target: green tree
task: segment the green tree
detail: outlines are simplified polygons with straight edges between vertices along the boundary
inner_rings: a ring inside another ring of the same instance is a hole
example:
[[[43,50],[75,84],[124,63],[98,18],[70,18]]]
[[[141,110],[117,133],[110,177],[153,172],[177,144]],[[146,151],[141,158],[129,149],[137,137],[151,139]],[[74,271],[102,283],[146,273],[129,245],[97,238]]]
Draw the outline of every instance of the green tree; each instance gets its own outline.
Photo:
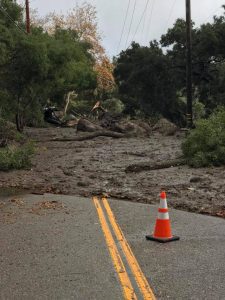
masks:
[[[141,47],[139,44],[133,43],[130,49],[122,52],[117,60],[114,73],[121,97],[124,102],[129,113],[134,113],[133,109],[140,109],[147,115],[151,116],[159,114],[172,120],[173,120],[176,115],[177,106],[176,83],[174,79],[174,74],[170,59],[165,55],[163,53],[157,42],[152,42],[149,47]]]
[[[95,89],[96,85],[96,74],[93,70],[94,64],[93,56],[90,51],[91,47],[87,42],[78,39],[78,35],[74,30],[66,29],[59,29],[50,35],[41,28],[33,26],[31,35],[27,35],[23,30],[24,26],[22,22],[22,9],[15,1],[9,0],[2,1],[3,10],[0,11],[0,77],[0,91],[2,110],[6,115],[12,112],[17,115],[17,121],[28,113],[35,117],[34,108],[40,111],[41,107],[46,103],[48,99],[56,103],[60,106],[64,106],[64,99],[68,92],[75,90],[78,94],[87,90]],[[17,122],[20,130],[20,122]]]
[[[89,53],[90,46],[88,43],[79,41],[75,31],[69,30],[58,29],[52,37],[51,35],[51,40],[48,44],[48,56],[50,63],[48,78],[46,83],[50,88],[49,98],[59,103],[59,104],[67,93],[74,90],[79,93],[85,90],[92,89],[96,88],[96,75],[93,69],[94,61],[92,57]]]
[[[192,27],[193,51],[192,69],[193,67],[193,84],[194,96],[205,105],[208,115],[216,106],[225,104],[224,91],[225,93],[225,86],[223,83],[225,52],[225,20],[224,15],[220,17],[214,17],[214,20],[212,24],[208,23],[201,25],[198,29],[193,22]],[[169,29],[167,33],[161,37],[161,46],[167,48],[167,55],[171,60],[175,72],[175,76],[178,87],[181,94],[185,96],[186,86],[186,36],[185,21],[181,19],[178,19],[172,28]]]
[[[7,74],[12,52],[15,46],[15,43],[19,36],[24,35],[22,27],[23,26],[22,21],[22,10],[20,6],[14,1],[6,0],[1,0],[0,21],[0,88],[1,110],[1,114],[4,116],[9,116],[13,110],[13,104],[11,100],[9,91],[6,87],[6,80]],[[15,22],[16,23],[18,27],[15,26]]]
[[[24,36],[26,35],[20,37],[17,41],[11,54],[10,62],[9,62],[5,76],[6,81],[5,85],[10,94],[14,104],[14,109],[18,118],[24,115],[25,112],[30,109],[34,102],[38,100],[41,95],[39,93],[44,91],[44,85],[45,79],[48,73],[48,68],[49,66],[48,61],[47,50],[46,46],[40,39],[35,36]],[[17,124],[19,129],[19,124]]]

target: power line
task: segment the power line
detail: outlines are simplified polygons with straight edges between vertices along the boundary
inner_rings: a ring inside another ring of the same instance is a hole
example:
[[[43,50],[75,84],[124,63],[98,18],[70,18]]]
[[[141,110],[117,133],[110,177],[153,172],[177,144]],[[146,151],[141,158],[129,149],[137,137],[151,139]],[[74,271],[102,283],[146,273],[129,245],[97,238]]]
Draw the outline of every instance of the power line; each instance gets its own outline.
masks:
[[[166,32],[167,27],[169,23],[171,17],[176,3],[177,1],[178,0],[174,0],[174,2],[173,2],[170,10],[168,19],[166,23],[165,30],[164,28],[164,32]]]
[[[135,0],[133,9],[132,14],[131,20],[128,33],[125,45],[126,48],[127,46],[127,44],[131,29],[133,21],[134,14],[136,7],[137,0]]]
[[[148,32],[147,35],[149,33],[151,28],[152,16],[154,8],[155,0],[153,0],[151,7],[149,19],[148,26],[147,25]]]
[[[204,23],[211,17],[213,16],[211,15],[215,16],[213,15],[218,12],[222,7],[221,4],[213,13],[203,20],[205,21],[201,22]]]
[[[26,34],[26,33],[13,19],[1,5],[0,4],[0,9],[3,13],[3,15],[4,13],[6,17],[16,26],[18,30]]]
[[[138,31],[140,25],[143,19],[147,9],[149,2],[149,0],[147,0],[145,7],[140,19],[135,32],[132,40],[134,40],[135,37]]]
[[[144,32],[146,21],[146,11],[145,11],[143,23],[142,32],[142,39],[144,39]]]
[[[144,44],[144,32],[146,24],[147,10],[147,8],[146,8],[144,16],[143,26],[142,31],[142,40]]]
[[[122,29],[120,38],[117,50],[117,54],[118,53],[121,43],[124,32],[125,26],[127,19],[128,13],[130,6],[130,4],[131,0],[129,0],[127,8],[125,17]]]

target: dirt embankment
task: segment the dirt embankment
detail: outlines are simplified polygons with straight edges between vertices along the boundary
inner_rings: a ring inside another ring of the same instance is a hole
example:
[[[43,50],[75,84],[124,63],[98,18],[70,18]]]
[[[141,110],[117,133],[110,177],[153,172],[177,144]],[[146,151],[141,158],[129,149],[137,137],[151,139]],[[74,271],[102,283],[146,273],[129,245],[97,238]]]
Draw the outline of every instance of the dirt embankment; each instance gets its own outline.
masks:
[[[4,172],[0,172],[0,187],[18,187],[28,189],[35,193],[45,193],[43,192],[70,194],[86,196],[105,194],[115,198],[147,203],[159,203],[159,191],[164,188],[168,194],[169,207],[196,212],[213,214],[225,218],[225,167],[217,168],[193,169],[184,165],[177,165],[167,168],[152,170],[147,169],[140,172],[125,172],[128,166],[138,164],[160,164],[181,157],[180,147],[184,134],[177,134],[173,136],[164,136],[158,133],[152,133],[150,137],[134,138],[121,138],[115,139],[108,137],[100,136],[93,139],[81,141],[51,141],[55,138],[64,139],[77,136],[74,129],[64,128],[47,128],[45,129],[28,129],[27,134],[34,139],[39,140],[37,152],[33,159],[33,166],[31,170]]]

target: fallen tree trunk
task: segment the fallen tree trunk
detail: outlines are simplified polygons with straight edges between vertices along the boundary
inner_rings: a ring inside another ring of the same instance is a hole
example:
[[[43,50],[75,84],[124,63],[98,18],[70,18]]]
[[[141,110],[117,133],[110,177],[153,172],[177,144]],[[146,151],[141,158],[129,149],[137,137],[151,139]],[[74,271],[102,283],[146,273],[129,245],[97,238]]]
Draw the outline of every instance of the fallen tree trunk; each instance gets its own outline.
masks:
[[[119,133],[115,132],[105,131],[98,131],[96,132],[87,134],[80,136],[76,136],[72,138],[55,138],[43,141],[39,140],[36,140],[36,142],[51,142],[55,141],[60,142],[66,142],[79,141],[83,141],[93,139],[97,137],[102,136],[116,138],[122,138],[127,136],[124,134]]]
[[[186,164],[186,161],[184,159],[180,158],[181,159],[176,159],[161,163],[146,164],[146,163],[135,164],[128,166],[125,170],[126,173],[136,172],[136,173],[144,171],[148,171],[155,170],[164,169],[168,168],[173,167],[184,165]]]

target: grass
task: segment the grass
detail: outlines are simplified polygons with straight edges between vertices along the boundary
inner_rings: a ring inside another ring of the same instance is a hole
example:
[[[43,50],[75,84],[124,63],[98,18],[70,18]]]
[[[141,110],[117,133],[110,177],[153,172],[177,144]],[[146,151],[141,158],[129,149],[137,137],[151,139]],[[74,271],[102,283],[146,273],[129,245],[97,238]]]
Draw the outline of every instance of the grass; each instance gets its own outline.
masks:
[[[20,146],[8,146],[5,148],[0,149],[0,170],[2,171],[6,171],[14,169],[27,169],[31,167],[31,160],[32,156],[34,153],[34,144],[32,143],[27,143],[27,144]]]

